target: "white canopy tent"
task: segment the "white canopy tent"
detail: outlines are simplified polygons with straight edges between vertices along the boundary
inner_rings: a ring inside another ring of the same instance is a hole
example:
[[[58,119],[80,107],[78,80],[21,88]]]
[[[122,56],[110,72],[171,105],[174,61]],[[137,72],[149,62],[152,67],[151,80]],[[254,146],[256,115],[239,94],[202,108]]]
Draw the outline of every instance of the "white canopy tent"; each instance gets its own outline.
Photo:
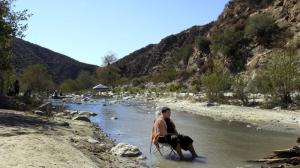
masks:
[[[95,86],[92,88],[95,90],[104,90],[109,89],[109,87],[102,84],[99,84]]]

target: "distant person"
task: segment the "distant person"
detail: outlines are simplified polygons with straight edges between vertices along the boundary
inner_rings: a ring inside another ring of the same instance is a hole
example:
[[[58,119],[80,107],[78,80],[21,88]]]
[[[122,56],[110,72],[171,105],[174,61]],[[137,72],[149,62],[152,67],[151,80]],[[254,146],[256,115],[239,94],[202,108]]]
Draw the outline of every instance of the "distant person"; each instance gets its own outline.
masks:
[[[59,92],[59,96],[61,96],[62,98],[63,94],[62,90],[61,89]]]
[[[52,97],[55,99],[59,98],[58,97],[58,91],[56,90],[54,90]]]
[[[14,83],[14,95],[17,96],[19,95],[20,85],[18,80],[17,79]]]
[[[193,140],[188,136],[183,135],[178,133],[176,129],[176,127],[172,120],[170,119],[171,113],[171,109],[167,107],[163,107],[161,111],[161,115],[155,120],[154,125],[152,131],[152,142],[153,144],[164,143],[168,143],[172,148],[176,150],[181,160],[185,159],[183,155],[181,150],[189,150],[191,153],[193,158],[199,157],[198,156],[194,149],[193,144]]]

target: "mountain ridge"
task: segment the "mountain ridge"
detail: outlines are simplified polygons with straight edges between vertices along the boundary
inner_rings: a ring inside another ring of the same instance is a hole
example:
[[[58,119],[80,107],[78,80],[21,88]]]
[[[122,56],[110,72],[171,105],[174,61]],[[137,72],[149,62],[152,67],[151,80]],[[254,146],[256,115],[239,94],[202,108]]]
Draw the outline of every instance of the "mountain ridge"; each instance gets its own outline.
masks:
[[[17,38],[13,42],[13,51],[15,58],[15,60],[13,64],[15,68],[18,73],[22,72],[24,69],[30,65],[37,64],[41,64],[45,66],[52,77],[54,82],[60,83],[67,79],[75,79],[80,72],[80,71],[84,70],[94,74],[97,66],[80,62],[72,58],[67,56],[38,45],[24,40]]]
[[[205,25],[199,26],[194,26],[177,34],[171,35],[163,39],[158,44],[152,44],[135,51],[119,60],[115,64],[120,70],[121,76],[128,78],[156,76],[163,74],[173,73],[173,77],[171,81],[182,79],[180,74],[185,74],[185,79],[190,79],[195,78],[204,73],[209,65],[212,58],[221,57],[225,56],[213,50],[210,45],[203,50],[198,47],[197,40],[202,37],[208,39],[210,44],[212,41],[212,37],[216,34],[223,31],[227,28],[233,28],[234,31],[244,31],[250,17],[262,14],[268,15],[273,18],[280,32],[288,35],[277,40],[285,43],[279,47],[283,47],[289,44],[300,39],[300,24],[296,24],[300,22],[300,1],[294,0],[231,0],[225,7],[223,11],[219,16],[217,20]],[[256,68],[266,62],[266,54],[270,51],[275,50],[278,46],[267,47],[260,44],[251,38],[244,40],[242,44],[237,45],[235,49],[236,51],[231,59],[225,57],[225,62],[230,67],[235,68],[235,64],[239,64],[234,73],[238,73],[244,71],[251,75]]]

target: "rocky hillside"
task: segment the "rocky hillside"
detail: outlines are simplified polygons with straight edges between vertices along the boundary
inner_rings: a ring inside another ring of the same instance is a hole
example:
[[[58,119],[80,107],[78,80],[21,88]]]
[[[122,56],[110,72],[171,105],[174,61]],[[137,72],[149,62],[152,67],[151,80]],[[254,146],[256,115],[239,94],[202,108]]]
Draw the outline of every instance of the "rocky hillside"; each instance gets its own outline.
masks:
[[[221,57],[225,58],[225,62],[233,73],[238,73],[244,71],[251,73],[253,69],[257,68],[261,64],[266,62],[266,54],[276,48],[280,48],[290,43],[295,43],[300,37],[300,1],[296,0],[232,0],[226,5],[224,10],[217,20],[206,25],[200,26],[195,26],[180,33],[162,39],[160,43],[149,45],[126,56],[114,64],[120,68],[122,77],[149,77],[158,76],[162,78],[169,78],[170,81],[177,80],[187,80],[199,75],[206,71],[211,59],[217,57]],[[250,37],[245,35],[246,27],[249,22],[249,19],[258,15],[264,15],[272,18],[276,26],[276,31],[267,45],[259,42],[255,37]],[[214,35],[224,31],[227,27],[237,32],[241,32],[243,36],[234,46],[228,57],[214,49],[211,44],[214,42]]]
[[[20,39],[14,39],[13,50],[16,60],[14,64],[17,72],[21,72],[25,68],[30,65],[37,64],[41,64],[46,66],[53,79],[57,84],[67,79],[75,79],[80,72],[80,71],[85,70],[94,73],[97,66],[82,63],[73,59],[69,57],[55,52],[45,48]]]

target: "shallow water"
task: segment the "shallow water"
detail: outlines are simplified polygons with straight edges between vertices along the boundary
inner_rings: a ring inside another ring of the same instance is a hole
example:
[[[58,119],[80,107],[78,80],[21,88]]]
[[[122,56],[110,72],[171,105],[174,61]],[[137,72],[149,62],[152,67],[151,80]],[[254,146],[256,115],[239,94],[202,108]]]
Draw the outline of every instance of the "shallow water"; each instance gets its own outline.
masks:
[[[288,148],[296,144],[296,139],[297,135],[284,133],[258,130],[253,127],[248,128],[245,124],[235,122],[219,121],[215,121],[209,118],[183,112],[173,112],[171,116],[176,125],[179,132],[183,134],[188,135],[194,139],[194,145],[197,152],[201,157],[192,161],[177,161],[176,156],[169,158],[164,158],[157,154],[149,154],[150,136],[152,125],[156,110],[153,104],[135,101],[127,102],[120,102],[112,105],[102,106],[104,100],[95,101],[97,102],[78,105],[79,104],[68,104],[68,109],[87,111],[92,111],[98,113],[98,116],[92,118],[92,121],[96,123],[117,142],[123,142],[132,144],[138,146],[147,158],[144,162],[151,166],[183,168],[191,167],[194,168],[224,168],[247,167],[260,167],[260,165],[254,165],[245,161],[260,158],[267,156],[272,150],[277,149]],[[185,157],[190,157],[189,153],[185,151]],[[118,120],[112,120],[111,117],[118,117]]]

